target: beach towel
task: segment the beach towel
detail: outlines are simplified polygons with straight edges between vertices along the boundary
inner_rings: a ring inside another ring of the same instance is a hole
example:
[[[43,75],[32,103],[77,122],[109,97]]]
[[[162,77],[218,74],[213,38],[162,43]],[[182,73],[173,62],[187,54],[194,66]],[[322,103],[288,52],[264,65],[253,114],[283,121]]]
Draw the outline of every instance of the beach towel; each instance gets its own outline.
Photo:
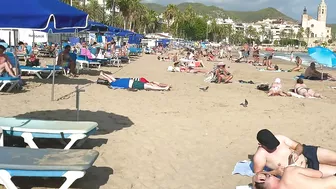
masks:
[[[296,93],[289,91],[288,93],[292,95],[293,97],[300,98],[305,98],[305,97]],[[317,98],[315,97],[308,97],[311,98]]]
[[[275,73],[280,72],[288,72],[284,70],[268,70],[261,68],[263,69],[258,69],[258,71],[265,72],[277,72]]]
[[[236,189],[252,189],[253,188],[252,185],[244,185],[240,186],[236,186]]]
[[[251,177],[254,176],[253,167],[253,162],[252,162],[248,160],[245,160],[241,161],[236,163],[238,164],[236,164],[232,173],[232,175],[237,174],[239,174],[243,176],[247,176]],[[269,171],[272,170],[266,167],[264,169],[265,171]]]

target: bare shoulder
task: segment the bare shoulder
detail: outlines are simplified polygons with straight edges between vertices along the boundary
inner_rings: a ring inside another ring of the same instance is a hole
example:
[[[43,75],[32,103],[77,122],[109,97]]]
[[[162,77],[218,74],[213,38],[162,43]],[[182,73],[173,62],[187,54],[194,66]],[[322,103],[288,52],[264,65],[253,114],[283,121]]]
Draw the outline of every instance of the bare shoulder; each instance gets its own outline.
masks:
[[[265,151],[266,152],[262,147],[258,147],[255,154],[254,154],[253,158],[254,160],[257,159],[264,158],[266,155]]]

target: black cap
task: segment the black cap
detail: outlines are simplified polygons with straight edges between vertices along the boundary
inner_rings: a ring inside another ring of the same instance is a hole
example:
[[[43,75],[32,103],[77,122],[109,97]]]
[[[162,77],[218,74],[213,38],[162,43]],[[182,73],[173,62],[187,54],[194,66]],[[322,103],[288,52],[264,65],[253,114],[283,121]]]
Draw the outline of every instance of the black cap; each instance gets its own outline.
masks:
[[[274,136],[272,132],[267,129],[261,129],[257,134],[257,139],[259,143],[267,148],[267,149],[272,150],[276,149],[276,148],[280,143],[276,137]]]

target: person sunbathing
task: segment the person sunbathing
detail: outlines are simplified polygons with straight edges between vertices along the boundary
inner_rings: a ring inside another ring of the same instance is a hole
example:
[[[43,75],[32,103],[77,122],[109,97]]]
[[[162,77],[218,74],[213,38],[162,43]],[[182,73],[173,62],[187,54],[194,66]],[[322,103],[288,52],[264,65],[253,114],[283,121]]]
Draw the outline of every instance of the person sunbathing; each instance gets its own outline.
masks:
[[[4,53],[6,49],[6,47],[2,45],[0,45],[0,77],[4,72],[4,71],[8,73],[11,77],[15,77],[15,76],[12,65],[11,64],[8,56],[5,54]]]
[[[336,152],[320,147],[302,144],[282,135],[275,135],[270,131],[266,129],[261,129],[257,134],[257,138],[259,145],[257,150],[253,158],[253,162],[254,166],[253,169],[254,173],[264,172],[265,166],[273,170],[267,173],[277,176],[282,176],[283,172],[283,168],[290,166],[296,166],[305,168],[307,167],[312,169],[321,171],[324,177],[328,177],[336,173]]]
[[[233,77],[229,71],[225,68],[226,66],[223,62],[219,62],[221,63],[218,63],[217,68],[215,72],[215,74],[217,78],[217,83],[221,83],[222,82],[226,83],[230,83],[230,82],[233,78]]]
[[[301,78],[299,78],[296,83],[294,87],[294,92],[307,98],[311,97],[322,98],[322,96],[306,86]]]
[[[298,167],[289,167],[284,169],[283,175],[280,179],[268,173],[263,172],[256,174],[253,178],[253,185],[255,189],[302,189],[308,188],[319,189],[336,189],[336,175],[332,175],[325,178],[322,172],[310,169]]]
[[[280,78],[276,78],[274,82],[272,84],[270,90],[269,88],[268,96],[288,96],[287,94],[282,91],[282,87],[281,80]]]
[[[267,66],[266,70],[274,71],[278,71],[279,69],[279,68],[276,64],[273,68],[273,66]]]
[[[293,68],[288,71],[301,71],[299,70],[303,69],[302,64],[302,59],[298,56],[296,56],[295,60],[296,58],[296,67]]]
[[[114,78],[113,75],[110,75],[102,72],[101,71],[100,76],[107,80],[112,88],[123,89],[129,89],[144,90],[142,89],[148,90],[161,91],[165,91],[170,90],[171,86],[164,84],[156,82],[149,82],[147,79],[143,78]]]

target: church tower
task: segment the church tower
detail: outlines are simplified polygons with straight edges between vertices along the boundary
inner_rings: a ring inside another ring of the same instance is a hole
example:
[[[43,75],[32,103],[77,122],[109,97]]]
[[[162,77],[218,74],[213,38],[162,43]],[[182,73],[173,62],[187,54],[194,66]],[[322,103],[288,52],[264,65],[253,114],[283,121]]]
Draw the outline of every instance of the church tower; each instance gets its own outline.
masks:
[[[325,2],[325,0],[321,0],[321,2],[319,6],[318,7],[318,11],[317,20],[320,22],[324,23],[324,25],[326,25],[327,15],[327,6]]]
[[[301,27],[305,28],[308,27],[308,17],[309,17],[307,13],[307,9],[305,6],[303,12],[301,19]]]

